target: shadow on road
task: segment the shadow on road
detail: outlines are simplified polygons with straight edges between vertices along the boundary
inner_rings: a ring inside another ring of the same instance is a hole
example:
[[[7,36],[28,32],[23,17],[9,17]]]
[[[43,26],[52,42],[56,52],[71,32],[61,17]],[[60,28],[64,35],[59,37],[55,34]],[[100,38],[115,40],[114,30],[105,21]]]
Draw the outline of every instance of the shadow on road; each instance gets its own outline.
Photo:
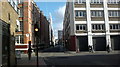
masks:
[[[62,47],[60,46],[57,46],[49,48],[39,51],[42,52],[64,52],[66,50]]]

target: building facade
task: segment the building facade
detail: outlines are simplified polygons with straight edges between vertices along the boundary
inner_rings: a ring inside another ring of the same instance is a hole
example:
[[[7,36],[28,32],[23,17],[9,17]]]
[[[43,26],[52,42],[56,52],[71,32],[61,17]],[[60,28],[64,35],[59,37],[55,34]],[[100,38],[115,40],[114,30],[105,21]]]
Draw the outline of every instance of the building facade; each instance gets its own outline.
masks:
[[[33,26],[32,26],[32,34],[34,35],[32,37],[33,48],[36,49],[36,47],[35,46],[37,45],[37,43],[40,45],[40,36],[42,35],[40,34],[40,23],[42,22],[40,21],[40,9],[37,6],[35,2],[33,2],[32,19],[34,20],[32,22],[33,22]],[[34,28],[35,28],[35,24],[37,24],[38,25],[38,29],[39,29],[38,34],[37,36],[36,36],[34,31],[35,29]],[[36,38],[37,37],[37,38]]]
[[[16,50],[20,50],[22,52],[27,53],[28,47],[28,41],[31,41],[33,46],[33,40],[32,42],[33,33],[32,35],[33,29],[32,30],[33,26],[34,28],[32,15],[33,5],[33,1],[32,0],[28,0],[24,1],[23,0],[19,0],[18,4],[19,2],[18,7],[19,5],[19,23],[17,23],[18,29],[16,31]]]
[[[61,45],[62,45],[63,37],[63,31],[62,30],[58,30],[58,44]]]
[[[49,22],[49,32],[50,42],[50,46],[54,46],[54,36],[52,22],[53,24],[52,20],[52,16],[50,12],[50,16],[48,20]]]
[[[16,0],[12,1],[14,0],[1,0],[0,3],[0,66],[1,66],[5,67],[3,66],[11,67],[15,66],[16,62],[15,55],[15,35],[16,35],[15,31],[17,27],[17,24],[16,24],[18,21],[18,2]]]
[[[49,21],[48,20],[44,15],[42,11],[40,13],[40,33],[41,37],[40,38],[40,43],[45,47],[43,48],[48,48],[50,45],[50,37],[49,33],[50,35],[49,28]]]
[[[88,51],[88,46],[92,46],[95,51],[105,51],[107,46],[112,50],[120,50],[120,18],[119,20],[120,16],[120,0],[75,0],[72,2],[67,2],[66,5],[66,9],[65,13],[63,26],[64,36],[64,42],[67,48],[70,50],[84,51]]]

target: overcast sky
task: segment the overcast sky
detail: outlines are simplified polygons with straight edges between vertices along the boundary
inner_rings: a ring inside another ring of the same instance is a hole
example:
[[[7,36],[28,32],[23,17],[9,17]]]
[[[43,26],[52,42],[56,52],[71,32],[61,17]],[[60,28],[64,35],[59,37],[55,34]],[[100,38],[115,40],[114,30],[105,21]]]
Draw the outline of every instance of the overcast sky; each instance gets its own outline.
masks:
[[[66,2],[36,2],[37,6],[41,9],[39,10],[42,10],[44,14],[48,19],[49,17],[50,12],[51,13],[53,21],[52,27],[53,25],[54,35],[56,39],[58,35],[58,30],[62,30],[63,28],[63,21],[65,10]]]

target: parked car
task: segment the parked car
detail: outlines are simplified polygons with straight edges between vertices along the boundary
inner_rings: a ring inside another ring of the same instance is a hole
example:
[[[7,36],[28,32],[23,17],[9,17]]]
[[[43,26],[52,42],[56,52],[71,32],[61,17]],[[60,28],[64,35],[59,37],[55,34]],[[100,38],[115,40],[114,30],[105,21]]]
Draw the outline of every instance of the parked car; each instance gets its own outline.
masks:
[[[21,51],[17,50],[16,50],[15,54],[16,52],[16,57],[17,59],[21,59]]]

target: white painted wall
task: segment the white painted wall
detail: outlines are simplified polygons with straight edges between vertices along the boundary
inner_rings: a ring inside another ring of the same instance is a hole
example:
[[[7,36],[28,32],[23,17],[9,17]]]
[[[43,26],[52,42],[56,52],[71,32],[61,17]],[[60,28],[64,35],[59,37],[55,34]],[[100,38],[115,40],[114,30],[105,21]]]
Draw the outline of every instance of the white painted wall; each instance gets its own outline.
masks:
[[[88,6],[84,8],[78,7],[74,7],[74,2],[73,4],[74,1],[70,3],[69,2],[69,6],[68,10],[70,14],[70,18],[66,18],[69,19],[70,19],[70,29],[71,27],[70,35],[82,36],[86,36],[87,34],[88,38],[88,45],[93,45],[92,37],[97,36],[106,36],[106,46],[109,45],[111,47],[110,35],[120,35],[120,33],[110,33],[110,32],[109,28],[110,30],[109,26],[110,22],[112,25],[112,23],[116,24],[120,23],[120,21],[109,21],[108,18],[108,10],[120,10],[120,8],[108,8],[107,5],[107,0],[103,0],[103,3],[104,7],[100,8],[90,8],[90,0],[86,0],[86,6]],[[91,21],[91,14],[90,10],[103,10],[104,11],[105,21]],[[87,21],[75,21],[75,10],[86,10],[87,14]],[[105,24],[105,26],[106,32],[104,33],[92,33],[92,32],[91,29],[92,31],[91,27],[92,29],[91,24],[94,24],[92,23],[101,24]],[[74,32],[76,31],[76,26],[75,25],[77,24],[87,24],[87,29],[88,27],[87,33],[78,33]]]
[[[92,36],[91,29],[92,31],[91,26],[91,17],[90,4],[90,0],[86,0],[86,6],[87,18],[87,26],[88,30],[87,28],[88,34],[88,45],[92,45],[91,46],[93,45]]]
[[[108,15],[108,11],[107,4],[107,0],[105,0],[103,1],[104,9],[104,13],[105,19],[105,23],[106,35],[106,47],[108,44],[111,48],[111,44],[110,35],[109,32],[110,34],[109,25],[108,20],[109,22],[108,18],[109,20]]]
[[[2,64],[2,24],[0,20],[0,67]]]

